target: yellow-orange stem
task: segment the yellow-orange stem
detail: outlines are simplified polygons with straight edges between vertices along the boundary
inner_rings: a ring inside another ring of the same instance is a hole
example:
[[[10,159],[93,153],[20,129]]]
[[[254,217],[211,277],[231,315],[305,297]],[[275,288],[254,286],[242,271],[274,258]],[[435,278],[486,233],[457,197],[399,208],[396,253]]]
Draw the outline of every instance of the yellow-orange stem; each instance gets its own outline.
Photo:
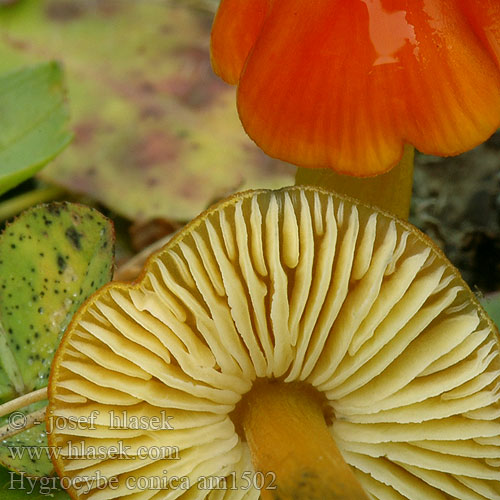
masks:
[[[403,156],[399,164],[387,173],[375,177],[359,178],[337,174],[332,169],[314,169],[298,168],[296,179],[296,185],[308,185],[317,186],[356,198],[370,205],[378,207],[406,220],[409,216],[413,179],[414,147],[406,145]]]
[[[251,451],[255,470],[263,473],[267,480],[266,485],[261,491],[261,499],[266,500],[276,499],[287,500],[299,498],[311,500],[364,500],[368,498],[362,489],[349,466],[345,462],[328,430],[322,409],[322,401],[314,390],[303,385],[278,382],[258,382],[245,397],[240,408],[240,415],[244,432]]]

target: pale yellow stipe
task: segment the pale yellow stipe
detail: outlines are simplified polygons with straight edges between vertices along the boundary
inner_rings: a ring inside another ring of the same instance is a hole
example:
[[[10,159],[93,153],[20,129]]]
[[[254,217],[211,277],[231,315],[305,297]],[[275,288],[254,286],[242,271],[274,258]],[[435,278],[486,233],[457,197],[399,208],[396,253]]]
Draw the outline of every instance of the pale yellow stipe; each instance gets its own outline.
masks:
[[[388,172],[374,177],[366,177],[362,178],[338,174],[331,169],[324,169],[298,168],[296,176],[296,185],[306,186],[310,185],[337,192],[354,198],[373,206],[389,212],[404,220],[408,219],[410,211],[410,204],[412,193],[413,180],[414,148],[407,144],[400,162]]]

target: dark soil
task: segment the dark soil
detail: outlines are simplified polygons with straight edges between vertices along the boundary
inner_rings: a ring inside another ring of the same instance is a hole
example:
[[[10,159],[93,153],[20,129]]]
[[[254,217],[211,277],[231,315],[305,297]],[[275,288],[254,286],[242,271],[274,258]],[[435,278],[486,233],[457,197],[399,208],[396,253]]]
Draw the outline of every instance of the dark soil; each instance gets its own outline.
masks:
[[[444,251],[447,256],[460,270],[464,278],[474,290],[484,293],[500,290],[500,130],[486,143],[469,152],[454,158],[440,158],[422,155],[417,155],[411,221],[430,236]]]

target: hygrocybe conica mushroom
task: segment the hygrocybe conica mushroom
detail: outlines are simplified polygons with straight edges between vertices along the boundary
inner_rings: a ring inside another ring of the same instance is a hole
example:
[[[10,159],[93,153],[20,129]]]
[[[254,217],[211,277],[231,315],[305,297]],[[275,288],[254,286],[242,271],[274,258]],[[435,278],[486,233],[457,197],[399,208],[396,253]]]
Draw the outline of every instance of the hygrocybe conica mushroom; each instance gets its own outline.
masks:
[[[196,498],[224,499],[261,498],[481,500],[500,498],[500,372],[498,333],[457,272],[430,240],[410,225],[350,199],[312,188],[289,188],[278,191],[254,191],[234,195],[201,215],[149,261],[140,280],[132,285],[113,282],[93,296],[76,315],[59,348],[51,373],[49,416],[50,444],[62,451],[55,463],[73,498],[109,500],[115,498],[145,499]],[[98,478],[88,492],[82,485],[82,477]],[[123,426],[112,425],[109,415],[122,415]],[[177,450],[176,456],[154,453],[157,449]],[[169,426],[158,428],[153,425],[167,415]],[[91,455],[99,447],[112,452]],[[132,425],[142,417],[147,426]],[[117,449],[120,443],[128,448],[126,453]]]

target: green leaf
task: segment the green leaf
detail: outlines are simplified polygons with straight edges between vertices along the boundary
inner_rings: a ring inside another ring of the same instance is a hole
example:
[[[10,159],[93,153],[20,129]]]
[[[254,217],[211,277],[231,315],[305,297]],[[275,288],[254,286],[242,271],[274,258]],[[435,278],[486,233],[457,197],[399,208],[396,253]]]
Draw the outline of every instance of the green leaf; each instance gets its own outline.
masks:
[[[34,477],[42,477],[51,475],[55,472],[48,450],[48,445],[45,428],[45,423],[41,423],[14,436],[0,442],[0,463],[6,466],[10,469],[22,473],[26,473]],[[32,405],[23,410],[21,413],[28,414],[47,405],[46,400],[42,402]],[[2,425],[7,424],[7,418],[1,418]]]
[[[213,15],[205,11],[187,7],[184,0],[175,3],[164,1],[79,2],[64,0],[26,0],[0,11],[0,27],[7,35],[0,39],[0,67],[31,63],[44,57],[63,61],[67,78],[75,139],[65,152],[40,173],[43,179],[97,199],[121,215],[131,219],[165,218],[177,221],[189,220],[207,207],[210,203],[235,191],[253,188],[277,188],[294,182],[295,168],[266,156],[246,135],[237,116],[235,88],[227,85],[212,73],[209,57],[210,27]]]
[[[72,136],[66,129],[67,113],[64,101],[63,73],[59,64],[54,62],[23,69],[0,76],[0,195],[33,175],[58,154],[69,142]]]
[[[114,233],[110,222],[97,211],[86,206],[67,203],[53,203],[36,207],[25,212],[6,228],[0,239],[0,401],[10,400],[18,396],[46,386],[52,359],[61,337],[76,310],[89,295],[112,278]],[[22,459],[10,457],[8,446],[47,446],[43,425],[4,441],[0,447],[0,461],[15,470],[21,470],[34,475],[43,475],[51,472],[52,466],[45,453],[39,460],[32,461],[26,454]]]
[[[480,300],[481,304],[500,330],[500,293],[494,293]]]
[[[20,475],[16,473],[0,467],[0,498],[3,500],[26,500],[27,497],[30,500],[69,500],[70,498],[68,494],[60,489],[57,477],[48,477],[39,479],[29,478],[25,475]]]

